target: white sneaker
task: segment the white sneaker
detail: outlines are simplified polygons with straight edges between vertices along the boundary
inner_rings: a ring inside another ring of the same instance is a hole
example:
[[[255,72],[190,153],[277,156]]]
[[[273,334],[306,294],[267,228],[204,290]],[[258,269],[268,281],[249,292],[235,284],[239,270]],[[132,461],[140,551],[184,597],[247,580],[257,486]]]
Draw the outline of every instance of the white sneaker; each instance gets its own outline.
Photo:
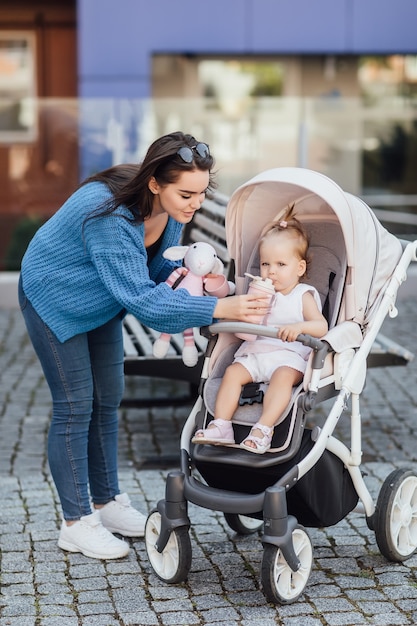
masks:
[[[143,537],[146,520],[144,515],[132,507],[128,496],[125,492],[124,494],[115,495],[115,499],[109,502],[99,510],[102,524],[107,530],[113,533],[117,533],[127,537]]]
[[[80,552],[86,556],[98,559],[115,559],[123,557],[127,555],[129,551],[129,545],[125,542],[117,538],[102,525],[99,511],[96,511],[91,514],[81,517],[80,520],[69,526],[63,520],[58,541],[58,546],[62,549],[71,552]]]

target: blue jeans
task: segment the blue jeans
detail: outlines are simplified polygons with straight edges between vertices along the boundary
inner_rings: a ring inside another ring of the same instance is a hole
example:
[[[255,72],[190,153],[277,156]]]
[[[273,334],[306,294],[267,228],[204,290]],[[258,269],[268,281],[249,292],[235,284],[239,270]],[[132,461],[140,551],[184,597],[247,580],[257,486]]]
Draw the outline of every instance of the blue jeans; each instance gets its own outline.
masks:
[[[52,395],[53,413],[48,438],[48,457],[51,473],[57,489],[65,520],[76,520],[91,513],[90,497],[95,504],[105,504],[119,494],[117,466],[118,446],[118,409],[124,390],[122,319],[120,314],[104,325],[87,333],[77,335],[63,343],[59,342],[54,334],[38,315],[25,295],[20,280],[19,285],[19,302],[31,340],[41,364]]]

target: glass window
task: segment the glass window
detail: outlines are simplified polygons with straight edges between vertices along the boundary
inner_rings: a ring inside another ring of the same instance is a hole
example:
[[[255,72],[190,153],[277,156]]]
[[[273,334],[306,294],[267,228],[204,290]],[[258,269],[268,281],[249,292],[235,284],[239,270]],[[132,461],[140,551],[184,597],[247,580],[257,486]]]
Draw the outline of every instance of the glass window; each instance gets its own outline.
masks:
[[[27,32],[0,31],[0,143],[13,143],[22,141],[26,142],[34,139],[36,132],[34,105],[34,99],[36,95],[35,77],[34,40],[34,34]]]

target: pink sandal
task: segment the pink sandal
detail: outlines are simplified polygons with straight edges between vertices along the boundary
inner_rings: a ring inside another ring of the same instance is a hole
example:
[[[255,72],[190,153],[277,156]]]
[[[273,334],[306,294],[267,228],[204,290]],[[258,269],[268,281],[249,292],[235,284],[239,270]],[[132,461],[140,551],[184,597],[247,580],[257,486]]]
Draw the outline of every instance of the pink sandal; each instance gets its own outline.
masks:
[[[240,447],[253,453],[258,454],[262,454],[269,450],[271,446],[271,442],[274,430],[274,428],[258,423],[256,423],[252,428],[249,435],[240,443]],[[259,430],[263,433],[263,437],[257,437],[252,434],[255,430]],[[254,443],[255,447],[250,446],[244,443],[250,441]]]
[[[211,421],[206,429],[197,430],[191,442],[195,444],[233,444],[235,443],[233,427],[231,421],[219,418]]]

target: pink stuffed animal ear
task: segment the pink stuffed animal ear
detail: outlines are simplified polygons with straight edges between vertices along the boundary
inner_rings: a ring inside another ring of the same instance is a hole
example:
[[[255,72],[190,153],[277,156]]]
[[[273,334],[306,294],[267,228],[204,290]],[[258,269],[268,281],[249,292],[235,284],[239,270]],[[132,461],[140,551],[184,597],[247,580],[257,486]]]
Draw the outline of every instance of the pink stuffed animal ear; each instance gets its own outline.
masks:
[[[207,295],[216,297],[221,298],[231,295],[235,294],[235,285],[233,282],[229,281],[222,275],[210,275],[205,279],[204,284],[204,291]]]
[[[230,293],[228,281],[223,275],[218,275],[214,276],[210,276],[204,280],[204,290],[208,295],[213,296],[220,298],[226,297]]]

